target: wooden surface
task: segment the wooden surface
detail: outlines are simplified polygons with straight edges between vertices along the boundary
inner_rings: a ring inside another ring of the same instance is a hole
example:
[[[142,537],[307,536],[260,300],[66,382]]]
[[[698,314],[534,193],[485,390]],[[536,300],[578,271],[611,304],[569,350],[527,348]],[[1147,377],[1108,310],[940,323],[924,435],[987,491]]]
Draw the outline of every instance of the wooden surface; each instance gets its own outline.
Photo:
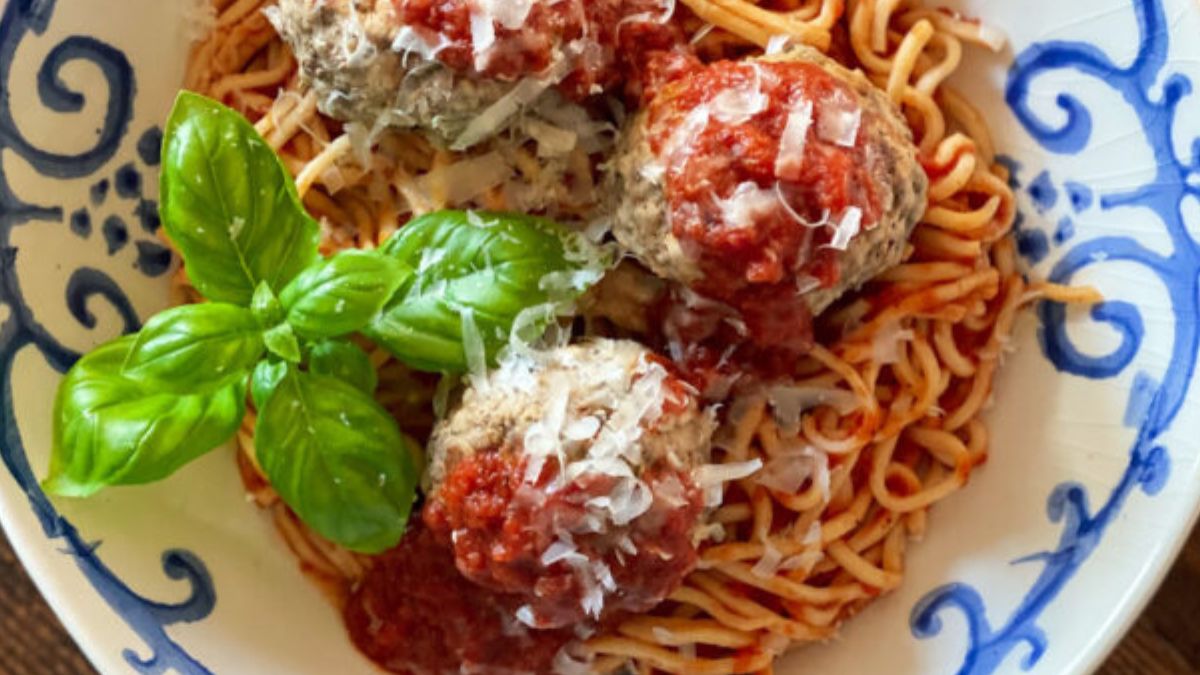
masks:
[[[1192,536],[1184,552],[1146,612],[1100,671],[1098,675],[1183,675],[1200,672],[1200,528]],[[27,577],[4,537],[0,532],[0,675],[86,675],[93,671]]]

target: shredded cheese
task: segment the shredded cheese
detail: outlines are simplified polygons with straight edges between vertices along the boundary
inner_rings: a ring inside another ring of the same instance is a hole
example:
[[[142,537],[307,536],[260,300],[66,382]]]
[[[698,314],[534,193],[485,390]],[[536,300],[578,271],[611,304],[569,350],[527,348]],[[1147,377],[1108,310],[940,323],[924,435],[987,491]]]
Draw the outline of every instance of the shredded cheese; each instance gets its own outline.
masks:
[[[834,235],[831,241],[827,246],[835,250],[844,251],[848,248],[850,242],[860,231],[862,223],[863,213],[859,207],[851,206],[845,210],[834,227]]]
[[[804,161],[804,156],[808,132],[812,124],[813,112],[813,103],[809,101],[804,101],[789,112],[786,124],[780,139],[780,146],[776,161],[775,173],[779,179],[794,181],[799,180]]]

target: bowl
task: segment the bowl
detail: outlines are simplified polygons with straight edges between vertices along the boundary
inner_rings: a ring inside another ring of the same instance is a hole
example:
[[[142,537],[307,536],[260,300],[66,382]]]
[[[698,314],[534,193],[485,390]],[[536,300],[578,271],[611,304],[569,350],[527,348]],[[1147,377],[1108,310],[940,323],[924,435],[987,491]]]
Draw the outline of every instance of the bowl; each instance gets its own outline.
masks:
[[[927,538],[911,547],[904,585],[846,624],[838,640],[795,650],[778,667],[780,673],[1087,673],[1098,665],[1146,603],[1190,531],[1200,503],[1200,392],[1193,388],[1200,335],[1200,100],[1191,89],[1200,69],[1200,6],[1191,0],[1014,0],[1002,3],[968,0],[952,5],[1006,31],[1010,46],[1000,54],[969,54],[956,82],[988,118],[1019,198],[1018,244],[1031,276],[1096,286],[1107,301],[1088,310],[1043,304],[1020,320],[989,414],[993,450],[970,486],[933,510]],[[231,449],[220,450],[158,485],[110,490],[87,502],[48,499],[37,486],[47,464],[54,385],[77,356],[167,305],[168,276],[177,263],[155,234],[158,152],[165,116],[180,85],[194,31],[192,2],[152,0],[9,0],[0,21],[0,454],[0,521],[29,572],[91,660],[101,672],[374,672],[349,643],[334,605],[304,575],[267,518],[245,499]]]

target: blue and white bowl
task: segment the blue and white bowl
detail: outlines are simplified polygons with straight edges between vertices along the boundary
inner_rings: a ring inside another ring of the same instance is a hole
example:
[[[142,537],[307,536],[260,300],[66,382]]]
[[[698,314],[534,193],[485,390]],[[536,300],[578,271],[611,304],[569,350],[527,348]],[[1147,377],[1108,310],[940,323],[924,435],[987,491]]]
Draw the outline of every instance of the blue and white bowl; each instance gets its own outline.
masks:
[[[957,83],[983,109],[1011,166],[1021,202],[1020,250],[1036,275],[1099,286],[1109,300],[1089,313],[1047,305],[1024,319],[996,389],[990,461],[967,489],[934,510],[927,539],[913,547],[904,586],[847,624],[839,641],[796,651],[779,670],[785,673],[1083,673],[1095,668],[1137,615],[1187,536],[1200,504],[1200,388],[1193,388],[1200,339],[1200,96],[1200,6],[1193,0],[966,0],[953,4],[1007,31],[1012,49],[1001,56],[971,55]],[[337,611],[303,575],[266,517],[245,501],[230,450],[214,453],[164,483],[107,492],[87,502],[49,502],[36,483],[47,462],[54,383],[80,354],[166,305],[171,256],[155,238],[159,129],[182,79],[191,32],[185,17],[193,0],[8,0],[0,24],[0,416],[0,520],[31,574],[90,658],[104,673],[373,673],[347,641]]]

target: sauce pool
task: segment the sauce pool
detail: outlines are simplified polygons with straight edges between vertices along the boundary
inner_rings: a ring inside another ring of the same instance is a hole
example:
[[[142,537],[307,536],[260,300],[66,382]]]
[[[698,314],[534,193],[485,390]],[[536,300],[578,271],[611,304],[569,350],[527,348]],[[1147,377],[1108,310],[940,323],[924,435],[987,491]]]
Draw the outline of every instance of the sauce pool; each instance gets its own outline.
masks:
[[[451,673],[549,673],[560,649],[576,637],[570,630],[545,631],[528,629],[512,618],[520,600],[488,591],[463,578],[455,568],[453,554],[416,517],[398,547],[374,559],[374,565],[346,603],[342,614],[351,638],[359,650],[389,672],[416,675]]]

